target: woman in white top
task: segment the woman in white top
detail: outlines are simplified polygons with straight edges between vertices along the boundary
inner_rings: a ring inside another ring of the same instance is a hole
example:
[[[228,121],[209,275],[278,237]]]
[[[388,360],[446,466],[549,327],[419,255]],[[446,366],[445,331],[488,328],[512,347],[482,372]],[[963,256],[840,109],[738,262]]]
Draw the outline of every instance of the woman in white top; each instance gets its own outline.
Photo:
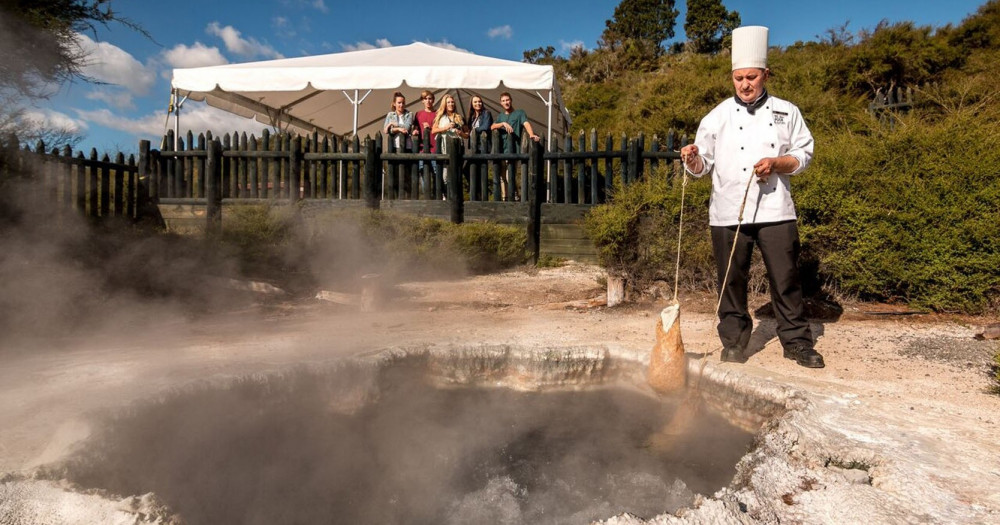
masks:
[[[393,96],[392,110],[386,116],[383,127],[383,132],[392,137],[396,148],[401,149],[408,146],[409,135],[413,124],[413,114],[406,110],[405,96],[399,92],[395,92]]]
[[[455,137],[463,138],[469,136],[464,124],[464,119],[458,111],[456,101],[452,95],[445,95],[441,101],[432,125],[432,136],[436,137],[439,134],[445,133],[445,144],[447,143],[447,139]],[[443,148],[448,148],[444,144]]]
[[[439,134],[443,134],[440,152],[447,154],[451,139],[456,137],[460,138],[464,138],[468,137],[468,132],[464,125],[464,120],[462,116],[458,111],[457,103],[452,95],[445,95],[442,99],[433,122],[431,131],[432,135],[432,140],[436,141]],[[447,185],[449,169],[445,168],[441,174]]]

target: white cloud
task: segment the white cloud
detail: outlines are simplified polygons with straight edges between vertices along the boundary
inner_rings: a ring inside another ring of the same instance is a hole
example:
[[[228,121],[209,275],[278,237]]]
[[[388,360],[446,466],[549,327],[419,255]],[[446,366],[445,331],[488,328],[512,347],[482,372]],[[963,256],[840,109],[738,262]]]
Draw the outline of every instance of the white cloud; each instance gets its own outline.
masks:
[[[578,48],[582,49],[586,49],[582,40],[577,40],[569,42],[562,40],[559,41],[561,50],[566,53],[572,52],[573,50]]]
[[[288,39],[296,36],[297,32],[288,18],[281,16],[277,16],[272,19],[272,27],[275,33],[278,37]]]
[[[101,101],[108,105],[122,110],[135,109],[135,105],[131,94],[117,90],[101,89],[96,89],[84,95],[87,99]]]
[[[180,128],[183,135],[190,130],[196,135],[209,130],[218,135],[235,131],[258,135],[267,125],[214,108],[202,103],[196,103],[188,101],[181,112]],[[165,112],[156,112],[137,118],[126,118],[107,109],[88,111],[76,109],[76,111],[84,126],[89,123],[135,134],[141,138],[153,139],[156,144],[165,132],[165,128],[174,129],[175,124],[172,116],[167,120]]]
[[[217,47],[209,47],[199,42],[196,42],[190,47],[184,44],[179,44],[168,50],[163,52],[163,59],[170,66],[174,68],[181,68],[200,67],[227,64],[228,60],[223,56]]]
[[[96,42],[86,35],[78,33],[75,41],[85,56],[82,74],[102,82],[123,86],[136,95],[146,95],[155,82],[155,72],[138,61],[132,55],[118,47],[106,42]]]
[[[488,37],[492,39],[495,38],[511,39],[513,34],[512,26],[508,25],[504,25],[498,27],[490,28],[487,32]]]
[[[281,0],[281,4],[287,7],[298,9],[306,7],[315,9],[323,13],[328,13],[329,9],[324,0]]]
[[[353,44],[345,44],[341,43],[341,48],[345,51],[354,51],[371,49],[392,47],[392,43],[387,39],[381,38],[376,40],[374,45],[364,41]]]
[[[340,43],[342,51],[356,51],[391,47],[394,45],[387,39],[381,38],[376,40],[374,44],[364,41],[359,42],[352,44],[348,44]],[[447,41],[436,42],[424,41],[423,43],[441,48],[470,53],[471,51],[459,47]],[[329,44],[324,42],[321,46],[329,48]]]
[[[23,112],[20,116],[20,120],[36,127],[44,129],[64,130],[73,134],[77,134],[89,127],[85,121],[75,119],[63,113],[48,109],[30,109]]]
[[[471,51],[457,46],[445,40],[446,41],[436,42],[425,41],[426,44],[433,46],[451,50],[464,52],[471,53]]]
[[[240,31],[229,25],[223,27],[217,22],[211,22],[206,28],[206,33],[221,38],[225,45],[227,50],[247,58],[257,57],[268,58],[284,58],[284,56],[269,45],[260,42],[253,38],[243,38]]]

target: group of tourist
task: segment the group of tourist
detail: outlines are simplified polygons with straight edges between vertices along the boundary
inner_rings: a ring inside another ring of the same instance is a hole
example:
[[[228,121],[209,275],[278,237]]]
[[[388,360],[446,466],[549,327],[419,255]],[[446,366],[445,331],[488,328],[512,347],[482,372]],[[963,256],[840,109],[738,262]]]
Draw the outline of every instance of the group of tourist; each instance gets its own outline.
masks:
[[[395,146],[401,149],[412,145],[412,137],[424,135],[425,130],[429,130],[431,138],[429,148],[430,153],[437,153],[437,139],[440,135],[446,138],[456,137],[467,139],[472,132],[478,134],[495,130],[499,132],[504,152],[518,152],[524,132],[531,140],[538,141],[539,137],[534,131],[524,111],[514,108],[511,95],[507,92],[502,93],[500,97],[501,110],[495,119],[479,95],[472,95],[467,115],[463,117],[459,110],[455,97],[450,94],[444,95],[436,111],[434,110],[435,94],[425,89],[420,95],[424,108],[414,113],[407,110],[405,96],[398,91],[393,94],[391,110],[386,116],[383,126],[384,133],[391,137]],[[420,152],[425,152],[425,146],[421,144]],[[448,144],[446,139],[442,144]]]

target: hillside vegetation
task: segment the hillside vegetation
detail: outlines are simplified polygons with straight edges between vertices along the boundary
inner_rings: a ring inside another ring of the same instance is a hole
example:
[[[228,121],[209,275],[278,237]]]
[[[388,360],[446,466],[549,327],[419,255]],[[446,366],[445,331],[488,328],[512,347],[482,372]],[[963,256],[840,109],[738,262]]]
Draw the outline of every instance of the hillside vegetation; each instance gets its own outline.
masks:
[[[995,64],[1000,63],[1000,0],[991,0],[958,26],[921,27],[908,22],[882,25],[853,34],[835,27],[819,40],[771,50],[769,92],[798,104],[816,140],[816,155],[808,171],[792,178],[803,241],[803,262],[810,291],[827,290],[865,300],[897,301],[928,310],[970,313],[1000,312],[1000,123],[1000,85],[995,80]],[[574,132],[595,128],[602,133],[663,135],[672,128],[694,135],[701,117],[732,92],[728,54],[709,55],[675,51],[647,61],[628,61],[624,49],[603,48],[591,52],[577,51],[568,59],[554,61],[563,78],[565,98],[574,118]],[[605,266],[628,275],[636,286],[673,275],[681,184],[663,172],[632,188],[619,188],[616,203],[595,209],[586,224],[600,251]],[[707,227],[708,179],[689,183],[684,222],[683,281],[687,287],[714,288]],[[910,109],[874,114],[867,109],[877,88],[911,87],[915,103]]]

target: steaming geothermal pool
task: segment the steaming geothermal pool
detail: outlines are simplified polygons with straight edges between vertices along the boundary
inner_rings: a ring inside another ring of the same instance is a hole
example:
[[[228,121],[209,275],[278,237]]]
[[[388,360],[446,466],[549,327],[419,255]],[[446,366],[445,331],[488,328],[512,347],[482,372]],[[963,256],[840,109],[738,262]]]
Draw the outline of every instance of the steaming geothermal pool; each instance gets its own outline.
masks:
[[[654,438],[671,420],[679,403],[659,400],[642,388],[622,386],[615,364],[602,357],[559,350],[535,351],[515,355],[508,349],[486,349],[442,357],[429,353],[401,353],[322,367],[301,367],[286,373],[245,377],[225,384],[204,384],[136,405],[99,423],[89,439],[54,472],[85,489],[100,489],[118,495],[153,493],[189,524],[273,523],[585,523],[627,512],[646,518],[691,505],[696,494],[711,494],[729,483],[753,436],[709,412],[702,413],[668,446],[653,446]]]

